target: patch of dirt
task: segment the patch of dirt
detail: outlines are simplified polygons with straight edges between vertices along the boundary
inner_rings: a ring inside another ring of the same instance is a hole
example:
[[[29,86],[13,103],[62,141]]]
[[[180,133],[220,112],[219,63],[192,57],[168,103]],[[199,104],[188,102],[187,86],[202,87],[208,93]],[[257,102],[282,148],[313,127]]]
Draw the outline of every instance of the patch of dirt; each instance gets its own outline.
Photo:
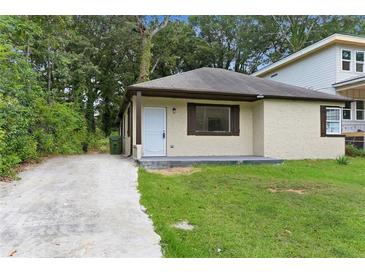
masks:
[[[16,169],[16,173],[18,173],[28,170],[36,165],[41,163],[42,160],[41,159],[37,161],[30,161],[21,163]]]
[[[14,180],[13,179],[13,178],[9,176],[0,176],[0,182],[5,183],[9,183]]]
[[[173,227],[178,229],[190,231],[194,229],[194,226],[188,223],[190,222],[186,221],[182,221],[180,222],[179,222],[173,225]]]
[[[173,167],[175,168],[159,169],[149,169],[148,172],[155,173],[166,176],[183,175],[188,175],[201,171],[201,169],[200,168],[192,167]]]
[[[23,162],[19,164],[15,167],[14,168],[13,173],[14,171],[14,175],[6,176],[0,176],[0,182],[2,182],[9,183],[21,179],[16,175],[19,173],[30,169],[41,162],[42,160],[40,159],[38,160],[34,160]]]
[[[301,195],[305,193],[305,190],[303,189],[284,189],[272,188],[268,188],[268,190],[272,193],[287,192],[289,192],[299,194]]]

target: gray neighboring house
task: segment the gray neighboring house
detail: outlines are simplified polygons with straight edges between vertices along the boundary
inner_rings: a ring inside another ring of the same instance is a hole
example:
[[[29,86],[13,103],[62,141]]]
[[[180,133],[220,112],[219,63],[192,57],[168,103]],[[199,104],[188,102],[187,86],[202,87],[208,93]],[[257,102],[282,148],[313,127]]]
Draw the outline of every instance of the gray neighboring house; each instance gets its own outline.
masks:
[[[364,66],[365,56],[365,37],[340,34],[334,34],[297,52],[277,62],[265,67],[253,74],[255,76],[275,81],[298,86],[326,93],[342,95],[353,99],[353,102],[346,102],[342,114],[342,132],[351,137],[353,132],[361,131],[365,131],[365,70]]]
[[[121,112],[122,151],[124,155],[131,155],[140,162],[145,158],[181,157],[246,156],[272,157],[282,159],[320,159],[334,158],[344,153],[344,137],[341,131],[341,110],[349,99],[338,95],[314,91],[312,90],[217,68],[202,68],[129,86],[125,95]]]

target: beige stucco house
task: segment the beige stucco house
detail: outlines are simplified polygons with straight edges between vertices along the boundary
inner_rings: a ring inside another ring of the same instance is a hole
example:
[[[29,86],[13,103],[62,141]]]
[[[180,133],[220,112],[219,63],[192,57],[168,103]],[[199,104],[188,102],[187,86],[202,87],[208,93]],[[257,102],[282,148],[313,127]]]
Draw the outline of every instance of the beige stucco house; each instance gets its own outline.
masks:
[[[258,156],[282,159],[322,159],[333,158],[344,154],[344,138],[341,132],[341,109],[349,99],[338,95],[324,93],[222,69],[210,68],[202,68],[130,86],[125,96],[121,113],[122,154],[130,155],[139,160],[145,158],[156,157],[227,156]]]

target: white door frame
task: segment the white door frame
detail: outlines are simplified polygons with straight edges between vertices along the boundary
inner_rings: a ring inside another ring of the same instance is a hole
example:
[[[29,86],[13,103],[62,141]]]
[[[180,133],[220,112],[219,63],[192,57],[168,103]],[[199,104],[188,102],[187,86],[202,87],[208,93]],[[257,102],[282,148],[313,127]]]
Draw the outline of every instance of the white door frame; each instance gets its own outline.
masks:
[[[147,107],[143,107],[143,124],[142,131],[143,129],[142,136],[143,136],[142,143],[142,152],[143,156],[152,157],[157,157],[166,156],[167,150],[166,151],[167,137],[167,114],[166,107],[158,106],[145,106]],[[163,143],[163,152],[161,155],[157,155],[153,156],[145,155],[144,148],[146,146],[144,146],[146,138],[145,125],[145,109],[162,109],[163,111],[164,116],[163,127],[164,127],[163,132],[165,135],[165,137]]]

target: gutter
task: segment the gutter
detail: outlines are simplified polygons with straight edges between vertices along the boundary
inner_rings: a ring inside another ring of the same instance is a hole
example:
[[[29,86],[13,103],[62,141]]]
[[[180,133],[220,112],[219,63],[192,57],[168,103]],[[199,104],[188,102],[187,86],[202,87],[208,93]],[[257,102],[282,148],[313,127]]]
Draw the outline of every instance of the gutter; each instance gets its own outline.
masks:
[[[190,98],[187,96],[191,96],[195,95],[194,99],[195,98],[202,96],[202,99],[210,99],[203,96],[209,96],[213,98],[217,95],[217,100],[223,100],[232,101],[236,100],[241,101],[254,101],[262,99],[280,99],[293,100],[316,101],[326,101],[343,102],[352,101],[352,99],[343,96],[339,96],[333,95],[327,98],[315,97],[299,97],[280,95],[274,95],[254,94],[232,93],[215,92],[203,90],[194,90],[174,89],[158,88],[136,87],[130,86],[128,88],[128,92],[133,95],[138,91],[139,91],[145,96],[167,97],[174,98]],[[186,97],[180,95],[185,93]],[[166,95],[166,92],[171,93]],[[326,95],[325,93],[322,94]]]
[[[340,87],[348,85],[354,84],[365,81],[365,76],[361,76],[356,78],[351,79],[338,82],[332,85],[334,87]]]

